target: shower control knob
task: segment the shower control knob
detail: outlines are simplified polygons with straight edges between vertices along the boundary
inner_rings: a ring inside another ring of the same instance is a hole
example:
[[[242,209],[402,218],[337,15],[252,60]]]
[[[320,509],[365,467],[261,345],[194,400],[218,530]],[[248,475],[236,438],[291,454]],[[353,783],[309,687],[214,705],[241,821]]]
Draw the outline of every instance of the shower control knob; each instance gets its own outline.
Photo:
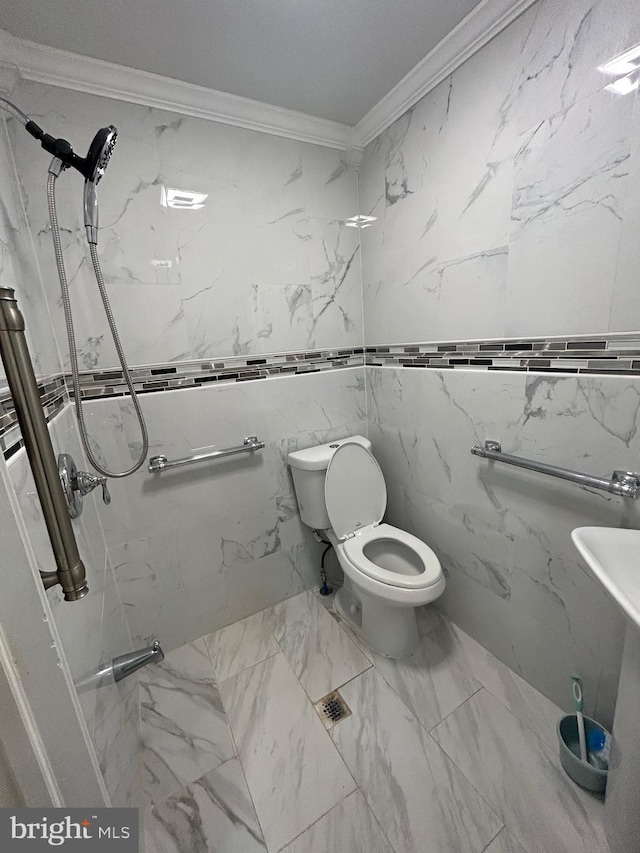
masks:
[[[58,456],[58,472],[71,518],[78,518],[83,512],[82,498],[101,485],[103,502],[108,506],[111,502],[111,497],[107,485],[107,478],[98,476],[84,471],[78,471],[72,457],[66,453]]]
[[[106,477],[100,477],[80,470],[76,475],[76,487],[80,494],[84,497],[100,485],[102,488],[103,498],[104,504],[109,504],[111,500],[107,485],[107,481]]]
[[[111,497],[107,485],[107,479],[105,477],[101,478],[100,477],[102,489],[102,495],[103,501],[105,505],[109,505],[111,502]]]

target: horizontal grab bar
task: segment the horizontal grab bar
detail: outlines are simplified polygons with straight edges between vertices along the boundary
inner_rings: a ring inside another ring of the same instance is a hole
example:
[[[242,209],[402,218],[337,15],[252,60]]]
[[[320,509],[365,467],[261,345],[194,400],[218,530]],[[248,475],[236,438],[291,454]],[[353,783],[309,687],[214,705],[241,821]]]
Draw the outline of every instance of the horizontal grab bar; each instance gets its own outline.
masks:
[[[243,453],[256,451],[265,447],[265,443],[257,438],[257,436],[249,436],[244,439],[244,444],[228,448],[197,454],[192,456],[170,461],[163,455],[154,456],[150,458],[148,469],[149,473],[159,473],[165,470],[182,467],[196,463],[208,461]]]
[[[471,454],[512,465],[563,479],[593,488],[605,491],[622,497],[636,499],[640,496],[640,474],[619,470],[615,470],[609,480],[540,462],[529,460],[503,453],[499,442],[491,441],[485,441],[484,446],[476,445],[471,448]]]

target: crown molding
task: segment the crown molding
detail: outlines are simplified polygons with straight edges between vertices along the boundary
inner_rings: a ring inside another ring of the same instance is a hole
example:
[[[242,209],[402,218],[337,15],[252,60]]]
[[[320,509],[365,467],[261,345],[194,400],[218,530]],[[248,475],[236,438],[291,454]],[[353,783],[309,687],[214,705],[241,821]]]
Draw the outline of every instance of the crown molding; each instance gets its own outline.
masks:
[[[332,148],[348,151],[354,147],[353,128],[347,125],[166,77],[77,54],[18,38],[0,29],[0,53],[4,64],[16,67],[23,79],[165,110]]]
[[[354,134],[356,145],[363,148],[487,43],[538,0],[484,0],[474,9],[441,41],[426,56],[355,125]]]
[[[533,4],[536,0],[483,0],[454,29],[353,127],[242,97],[20,39],[0,29],[0,53],[3,65],[15,67],[23,79],[165,110],[349,152],[356,157],[365,146]]]

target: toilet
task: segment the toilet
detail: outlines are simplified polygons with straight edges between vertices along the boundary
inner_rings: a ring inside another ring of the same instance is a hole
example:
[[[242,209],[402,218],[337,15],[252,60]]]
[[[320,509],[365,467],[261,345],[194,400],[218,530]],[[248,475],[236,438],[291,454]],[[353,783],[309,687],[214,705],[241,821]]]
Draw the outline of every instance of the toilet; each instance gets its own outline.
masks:
[[[345,577],[344,586],[337,591],[334,602],[337,612],[372,649],[389,658],[401,658],[412,654],[419,642],[416,608],[437,599],[444,592],[445,580],[438,558],[427,544],[411,534],[382,521],[387,503],[387,492],[383,474],[371,451],[371,441],[358,435],[337,441],[289,453],[288,458],[302,521],[310,527],[323,533],[333,545]]]

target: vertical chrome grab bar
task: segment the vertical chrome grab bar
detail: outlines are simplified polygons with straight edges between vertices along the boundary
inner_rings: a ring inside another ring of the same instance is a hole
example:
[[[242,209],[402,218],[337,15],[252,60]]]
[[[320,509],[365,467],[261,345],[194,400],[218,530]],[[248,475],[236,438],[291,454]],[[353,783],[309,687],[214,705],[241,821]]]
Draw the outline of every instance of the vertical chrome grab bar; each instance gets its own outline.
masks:
[[[485,441],[483,446],[476,445],[471,448],[471,453],[481,457],[534,471],[570,481],[585,486],[605,491],[621,497],[636,499],[640,496],[640,474],[615,469],[610,479],[601,478],[548,464],[503,453],[499,442],[491,441]]]
[[[19,423],[57,567],[55,572],[40,572],[45,589],[60,583],[63,589],[65,601],[81,600],[88,592],[85,568],[79,554],[60,480],[56,461],[25,336],[25,325],[12,288],[0,287],[0,353]]]

